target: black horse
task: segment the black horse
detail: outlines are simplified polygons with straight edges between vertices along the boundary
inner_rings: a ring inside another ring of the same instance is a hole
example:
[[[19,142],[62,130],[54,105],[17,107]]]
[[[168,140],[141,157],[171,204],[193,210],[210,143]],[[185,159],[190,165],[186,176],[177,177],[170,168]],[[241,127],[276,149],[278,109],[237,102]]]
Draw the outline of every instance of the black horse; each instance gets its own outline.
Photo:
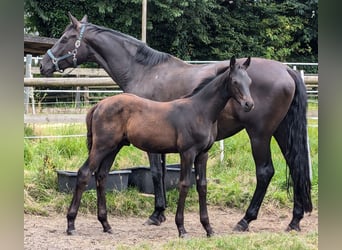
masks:
[[[271,156],[270,146],[271,136],[275,137],[289,167],[293,183],[294,204],[293,211],[293,217],[287,229],[300,230],[300,221],[306,212],[312,212],[310,170],[310,160],[307,142],[307,122],[306,117],[307,99],[305,85],[298,72],[277,61],[259,58],[252,58],[253,63],[247,70],[249,76],[252,80],[251,93],[256,107],[250,112],[246,113],[234,99],[230,99],[218,119],[216,140],[220,140],[234,135],[245,128],[249,136],[256,168],[257,185],[253,197],[244,217],[236,225],[235,230],[243,231],[248,230],[249,223],[256,219],[268,186],[274,173],[274,169]],[[57,70],[62,70],[82,63],[91,61],[96,62],[103,67],[124,92],[132,93],[145,98],[158,101],[167,101],[176,99],[191,92],[205,78],[216,75],[217,71],[229,65],[229,61],[223,61],[211,64],[199,65],[192,65],[170,55],[154,50],[135,38],[107,28],[88,23],[85,15],[80,22],[69,13],[71,24],[67,26],[62,36],[43,58],[41,62],[41,75],[50,75]],[[155,210],[149,219],[149,223],[158,225],[165,220],[164,211],[166,207],[166,201],[164,180],[165,162],[165,155],[149,153],[149,157],[155,193]],[[241,63],[246,59],[236,59]]]
[[[250,89],[251,80],[245,70],[250,65],[250,58],[241,66],[235,63],[234,56],[227,70],[222,69],[223,73],[219,72],[217,77],[206,79],[193,93],[186,97],[168,102],[157,102],[127,93],[106,98],[101,101],[89,110],[86,118],[87,132],[87,141],[89,153],[88,158],[78,172],[75,192],[67,215],[68,221],[67,234],[73,234],[75,227],[75,220],[80,203],[81,197],[90,179],[92,173],[95,172],[97,183],[98,201],[98,218],[102,225],[105,232],[113,232],[107,220],[106,198],[104,190],[105,180],[117,154],[123,146],[131,144],[145,151],[157,153],[180,153],[181,167],[179,186],[179,198],[175,220],[180,237],[187,235],[184,225],[184,206],[190,183],[191,170],[194,163],[195,168],[197,192],[199,196],[200,220],[208,236],[213,235],[213,230],[209,222],[206,197],[207,192],[206,167],[208,156],[208,152],[215,140],[217,133],[216,120],[228,101],[232,96],[247,113],[255,106],[250,95]]]

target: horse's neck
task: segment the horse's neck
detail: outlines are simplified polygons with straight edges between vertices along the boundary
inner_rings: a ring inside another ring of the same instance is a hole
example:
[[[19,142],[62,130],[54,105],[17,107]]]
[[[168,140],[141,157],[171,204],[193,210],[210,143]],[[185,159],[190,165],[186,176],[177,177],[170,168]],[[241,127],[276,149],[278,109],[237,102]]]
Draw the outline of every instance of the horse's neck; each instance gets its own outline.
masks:
[[[226,77],[224,73],[222,75],[206,85],[205,87],[192,97],[193,101],[193,105],[200,107],[201,113],[206,115],[206,117],[212,121],[216,121],[219,115],[226,105],[230,97],[225,81],[226,81]]]
[[[92,51],[92,60],[99,64],[120,87],[122,89],[125,91],[126,85],[129,79],[132,75],[129,71],[133,66],[131,64],[133,55],[130,53],[129,49],[132,49],[126,47],[126,43],[124,38],[109,31],[104,31],[99,33],[93,34],[87,34],[92,37],[86,40]]]

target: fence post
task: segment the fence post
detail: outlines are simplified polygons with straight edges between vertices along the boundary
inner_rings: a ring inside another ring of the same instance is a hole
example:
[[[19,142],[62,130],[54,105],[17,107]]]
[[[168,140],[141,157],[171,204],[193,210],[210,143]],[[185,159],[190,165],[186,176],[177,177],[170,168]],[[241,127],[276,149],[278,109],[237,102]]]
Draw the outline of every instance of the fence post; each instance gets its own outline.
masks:
[[[81,88],[80,86],[77,86],[76,89],[77,90],[75,98],[75,108],[80,108],[80,104],[81,100],[80,96],[81,96],[80,92],[79,92]]]
[[[304,70],[300,70],[300,74],[303,81],[304,82],[305,82],[304,79]]]
[[[224,140],[220,140],[219,142],[220,148],[220,162],[222,163],[224,159]]]
[[[28,112],[29,104],[29,100],[31,97],[32,105],[32,113],[35,114],[35,102],[33,93],[34,91],[33,87],[24,87],[24,111],[26,115]],[[31,54],[27,54],[26,57],[25,78],[31,78],[33,77],[31,72],[32,62],[32,56]]]
[[[90,92],[86,91],[84,93],[84,103],[85,105],[89,105],[89,93]],[[84,87],[84,90],[89,90],[89,87]]]

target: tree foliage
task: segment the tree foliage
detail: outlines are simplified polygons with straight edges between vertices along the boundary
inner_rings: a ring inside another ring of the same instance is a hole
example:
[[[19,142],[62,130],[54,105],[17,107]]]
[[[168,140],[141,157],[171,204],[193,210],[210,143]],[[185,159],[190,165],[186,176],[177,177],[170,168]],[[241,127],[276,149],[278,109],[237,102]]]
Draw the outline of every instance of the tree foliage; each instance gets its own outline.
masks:
[[[200,0],[149,0],[148,4],[147,25],[147,43],[152,47],[158,50],[170,53],[184,60],[224,60],[234,54],[240,57],[249,55],[275,59],[282,61],[298,60],[303,61],[317,61],[318,47],[317,49],[318,33],[317,21],[318,15],[318,0]],[[131,35],[137,38],[141,37],[141,0],[118,0],[114,1],[106,0],[93,1],[87,0],[62,0],[58,1],[38,0],[25,0],[25,29],[33,31],[38,31],[41,36],[59,37],[69,22],[67,15],[68,10],[78,18],[82,18],[84,14],[88,14],[88,20],[93,23],[112,28]]]

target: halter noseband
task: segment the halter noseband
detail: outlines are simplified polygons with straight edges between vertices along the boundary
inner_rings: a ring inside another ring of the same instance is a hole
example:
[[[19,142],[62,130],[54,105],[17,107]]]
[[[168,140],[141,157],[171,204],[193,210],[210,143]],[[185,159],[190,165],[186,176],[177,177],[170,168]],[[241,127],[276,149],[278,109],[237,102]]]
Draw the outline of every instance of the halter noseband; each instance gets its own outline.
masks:
[[[85,24],[83,24],[82,23],[79,37],[75,42],[75,47],[72,51],[68,51],[68,53],[60,57],[56,58],[53,54],[50,48],[47,52],[47,53],[51,59],[56,69],[56,71],[62,72],[64,71],[63,69],[59,69],[58,62],[65,59],[70,57],[73,56],[73,65],[75,69],[77,66],[77,59],[76,57],[78,48],[80,47],[81,42],[85,28]]]

